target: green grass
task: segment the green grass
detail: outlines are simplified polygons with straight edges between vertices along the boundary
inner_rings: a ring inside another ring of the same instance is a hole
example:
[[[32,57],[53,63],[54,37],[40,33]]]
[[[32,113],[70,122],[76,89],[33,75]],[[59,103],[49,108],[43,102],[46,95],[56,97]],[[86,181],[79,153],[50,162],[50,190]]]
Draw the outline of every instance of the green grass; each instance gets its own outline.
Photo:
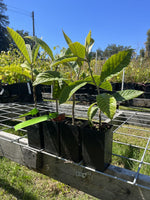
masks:
[[[96,200],[96,198],[90,196],[84,193],[70,187],[46,176],[33,171],[25,167],[11,161],[5,158],[0,158],[0,199],[5,200],[19,200],[17,199],[24,200],[70,200],[74,199],[85,200]]]
[[[114,141],[113,146],[113,153],[119,155],[120,155],[137,160],[141,161],[144,151],[145,150],[131,146],[134,145],[145,148],[147,143],[148,139],[145,139],[129,136],[123,135],[116,133],[114,133],[113,138],[114,140],[125,143],[129,144],[128,146],[121,144],[115,143]],[[138,136],[147,137],[148,138],[150,135],[150,128],[137,126],[129,125],[122,125],[124,126],[120,128],[116,131],[119,132],[134,135]],[[128,169],[132,170],[133,171],[137,171],[139,166],[139,163],[134,161],[128,160],[124,158],[113,156],[113,160],[112,164],[118,166]],[[140,173],[150,176],[150,166],[148,165],[142,164],[142,169],[141,167]],[[147,150],[144,159],[144,161],[150,163],[150,151]],[[150,143],[148,147],[149,149],[150,147]],[[146,131],[143,130],[148,130]]]
[[[12,127],[19,123],[18,121],[14,121],[6,120],[8,121],[2,123],[4,124],[0,126],[0,130],[4,130],[6,132],[14,134],[19,136],[23,136],[26,135],[26,132],[20,130],[16,131],[15,130],[14,128],[9,128]]]

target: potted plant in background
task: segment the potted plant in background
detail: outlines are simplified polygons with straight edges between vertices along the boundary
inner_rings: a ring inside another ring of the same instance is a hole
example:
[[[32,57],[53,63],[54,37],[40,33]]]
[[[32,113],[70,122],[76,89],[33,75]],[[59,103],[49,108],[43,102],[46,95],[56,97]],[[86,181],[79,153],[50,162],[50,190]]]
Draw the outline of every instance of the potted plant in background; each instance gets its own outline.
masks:
[[[117,101],[122,101],[131,99],[136,97],[142,94],[144,92],[133,90],[126,90],[117,92],[112,95],[108,93],[100,93],[100,88],[104,89],[108,91],[112,91],[112,87],[109,81],[112,77],[118,74],[124,68],[129,64],[132,54],[132,49],[120,52],[110,57],[104,64],[100,75],[93,75],[91,67],[91,62],[92,58],[91,53],[91,49],[95,41],[91,37],[91,30],[86,38],[85,45],[83,45],[78,42],[72,43],[69,37],[65,33],[65,38],[67,38],[67,42],[69,46],[71,53],[70,60],[72,56],[76,57],[79,62],[87,62],[90,73],[90,76],[83,81],[96,85],[97,91],[96,102],[91,105],[88,110],[88,120],[89,124],[84,127],[80,128],[82,139],[82,152],[83,164],[90,167],[94,168],[100,171],[104,171],[111,161],[112,149],[112,124],[102,123],[101,116],[102,111],[106,116],[112,120],[116,112]],[[72,87],[66,86],[62,91],[60,98],[60,103],[64,103],[68,99],[72,93]],[[99,123],[93,123],[92,120],[98,109],[99,113]],[[59,63],[63,62],[63,58],[59,62]]]

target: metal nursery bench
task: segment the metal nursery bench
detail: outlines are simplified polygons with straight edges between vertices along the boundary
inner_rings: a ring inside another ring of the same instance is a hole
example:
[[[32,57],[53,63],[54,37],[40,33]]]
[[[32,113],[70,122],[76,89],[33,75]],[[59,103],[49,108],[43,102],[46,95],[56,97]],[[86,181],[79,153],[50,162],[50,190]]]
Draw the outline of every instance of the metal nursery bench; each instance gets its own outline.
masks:
[[[150,177],[147,175],[140,174],[140,170],[143,164],[150,165],[150,163],[144,162],[144,157],[146,153],[150,150],[148,147],[150,140],[150,138],[147,138],[147,143],[144,149],[143,155],[140,161],[136,161],[140,164],[136,172],[116,166],[110,165],[107,170],[103,173],[87,167],[83,166],[82,163],[75,163],[70,161],[43,151],[43,149],[39,150],[29,147],[27,138],[25,136],[23,137],[17,136],[7,132],[8,129],[12,128],[12,127],[3,123],[7,120],[17,120],[21,110],[26,111],[30,110],[33,105],[22,105],[13,103],[11,104],[0,104],[0,126],[3,126],[0,131],[0,155],[8,158],[29,168],[62,182],[80,190],[96,197],[100,199],[109,200],[122,200],[126,199],[149,200],[150,198]],[[118,111],[114,120],[115,129],[114,132],[125,123],[140,123],[146,126],[150,126],[150,115],[146,113],[143,118],[140,112],[134,112]],[[84,118],[84,112],[86,116],[87,106],[77,106],[75,111],[76,115],[82,115]],[[55,108],[53,103],[45,104],[38,104],[38,108],[42,110],[47,109],[53,110]],[[60,106],[60,110],[70,113],[71,107],[70,105],[65,105],[61,107]],[[103,116],[103,117],[104,122],[109,120]],[[122,117],[125,120],[121,121]],[[122,156],[120,155],[113,155],[116,156]],[[128,143],[123,145],[129,145]],[[125,158],[130,160],[131,158]]]

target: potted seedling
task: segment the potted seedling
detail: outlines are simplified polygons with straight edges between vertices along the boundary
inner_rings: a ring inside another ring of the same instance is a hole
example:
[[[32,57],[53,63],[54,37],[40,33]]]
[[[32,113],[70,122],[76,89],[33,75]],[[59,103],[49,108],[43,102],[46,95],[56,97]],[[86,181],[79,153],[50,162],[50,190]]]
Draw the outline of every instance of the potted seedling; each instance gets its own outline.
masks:
[[[53,85],[53,99],[55,100],[56,106],[56,110],[57,116],[52,119],[47,120],[41,124],[43,124],[44,143],[44,148],[46,152],[52,153],[56,155],[60,155],[60,141],[59,124],[60,122],[65,119],[65,115],[62,113],[59,114],[58,103],[58,101],[59,95],[61,91],[65,84],[64,80],[65,80],[59,72],[55,71],[45,71],[47,72],[40,73],[37,77],[34,83],[34,85],[42,84]],[[57,79],[56,77],[57,75]],[[48,110],[47,112],[49,112]],[[53,114],[52,112],[51,114]]]
[[[142,94],[142,91],[130,90],[126,90],[117,92],[112,95],[108,93],[100,93],[100,88],[101,88],[107,91],[112,91],[112,87],[109,81],[111,78],[117,74],[124,68],[129,64],[132,54],[132,49],[120,52],[114,55],[107,60],[103,66],[102,70],[100,75],[93,75],[91,67],[91,58],[92,60],[91,51],[92,45],[94,44],[94,40],[91,37],[91,30],[86,38],[85,45],[83,45],[78,42],[72,43],[68,36],[66,36],[68,41],[69,48],[71,52],[70,61],[72,56],[76,57],[79,62],[87,62],[90,73],[90,76],[84,80],[84,81],[89,83],[95,85],[97,90],[96,102],[89,107],[88,112],[88,125],[85,125],[85,127],[80,129],[82,137],[82,150],[83,164],[90,167],[94,168],[100,171],[104,171],[111,161],[112,147],[112,124],[102,123],[101,116],[102,111],[106,116],[112,120],[116,112],[117,101],[122,101],[131,99],[136,97]],[[66,86],[62,92],[60,96],[60,103],[64,103],[70,96],[73,92],[69,86]],[[99,119],[98,123],[94,123],[92,120],[97,111],[99,112]],[[62,58],[59,63],[63,62]],[[68,93],[64,92],[68,90]]]
[[[40,149],[43,149],[44,147],[43,131],[43,127],[41,122],[45,121],[49,119],[54,118],[56,117],[57,113],[51,114],[43,113],[39,113],[38,109],[37,108],[37,104],[36,95],[35,86],[33,86],[34,107],[32,110],[20,116],[26,118],[26,121],[23,122],[18,124],[14,127],[16,131],[17,130],[22,128],[26,128],[27,129],[28,139],[29,146]],[[34,81],[36,76],[37,76],[38,72],[36,69],[36,58],[37,60],[40,45],[37,43],[36,42],[32,50],[31,47],[31,46],[25,43],[24,39],[15,31],[12,29],[8,27],[7,28],[7,29],[10,35],[23,55],[26,61],[21,65],[21,66],[29,71],[31,75],[30,78],[32,84],[32,86]],[[50,51],[48,48],[51,59],[53,59],[53,55],[51,53],[51,49]]]
[[[60,143],[61,155],[62,157],[70,160],[75,162],[79,162],[82,160],[81,145],[81,139],[80,128],[84,122],[84,120],[81,120],[75,119],[75,92],[87,84],[87,82],[82,80],[79,80],[81,72],[81,68],[84,62],[77,59],[71,62],[67,61],[66,63],[69,68],[69,70],[74,71],[75,76],[73,79],[72,76],[70,82],[65,86],[60,94],[59,101],[60,104],[64,103],[72,97],[72,118],[68,117],[61,123],[60,124],[60,129],[59,127],[60,133]],[[64,56],[74,56],[70,50],[71,49],[67,49]],[[63,32],[64,36],[65,39],[68,44],[72,42],[68,36]],[[52,62],[51,66],[56,65],[54,64],[60,61],[58,60],[54,61],[56,62]],[[62,95],[65,94],[67,95]]]
[[[53,119],[46,120],[46,121],[41,124],[43,124],[44,144],[44,148],[46,152],[52,153],[60,156],[60,140],[59,123],[65,119],[65,114],[63,113],[59,113],[59,103],[58,105],[59,100],[59,96],[63,87],[68,83],[64,82],[67,81],[57,69],[58,69],[58,66],[56,64],[55,70],[49,70],[38,74],[33,84],[35,86],[39,84],[41,84],[52,85],[53,87],[53,93],[52,91],[53,100],[55,100],[56,109],[57,117],[56,117]],[[54,58],[52,51],[46,43],[40,39],[35,37],[30,37],[30,38],[35,40],[35,42],[39,44],[50,56]]]
[[[64,119],[57,121],[52,120],[48,122],[48,121],[45,122],[43,127],[49,127],[44,130],[45,140],[45,150],[51,153],[53,153],[52,146],[57,146],[58,140],[59,138],[60,144],[60,155],[65,158],[73,161],[78,162],[81,160],[81,146],[78,128],[67,123],[71,122],[70,121],[69,118]],[[66,85],[71,88],[72,88],[72,93],[70,94],[70,98],[74,93],[74,92],[78,90],[78,89],[86,84],[86,82],[80,81],[79,80],[74,82],[63,77],[59,71],[58,72],[59,66],[58,68],[60,60],[62,65],[67,63],[69,66],[77,64],[75,62],[77,58],[73,56],[70,55],[68,51],[64,51],[64,54],[60,56],[56,56],[59,58],[53,60],[53,61],[50,67],[55,69],[55,71],[48,71],[40,73],[36,78],[34,85],[43,84],[53,85],[53,97],[56,101],[56,110],[58,113],[58,104],[60,97],[61,92],[65,87],[66,89]],[[41,45],[42,43],[40,39],[36,38],[31,38],[33,39]],[[41,46],[46,52],[48,48],[49,48],[47,44]],[[57,136],[57,142],[54,141],[54,138],[57,134],[58,138]],[[52,141],[53,139],[53,145],[50,145],[48,142]],[[72,62],[71,64],[69,61],[70,59]],[[74,113],[74,109],[72,109],[73,114]],[[73,103],[73,105],[75,101],[74,99]],[[69,54],[69,58],[68,60],[68,56]],[[54,137],[51,136],[54,135]]]

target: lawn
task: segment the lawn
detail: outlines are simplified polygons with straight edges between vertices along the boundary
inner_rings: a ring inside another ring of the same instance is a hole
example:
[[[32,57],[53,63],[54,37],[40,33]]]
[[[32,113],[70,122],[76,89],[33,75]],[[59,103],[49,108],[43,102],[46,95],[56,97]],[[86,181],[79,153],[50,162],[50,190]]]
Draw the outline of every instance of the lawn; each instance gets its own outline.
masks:
[[[71,187],[57,181],[46,176],[33,171],[25,167],[11,161],[5,158],[0,158],[0,199],[5,200],[19,200],[17,199],[24,200],[70,200],[74,199],[85,200],[96,200],[96,198],[95,198],[75,189],[71,188]]]

